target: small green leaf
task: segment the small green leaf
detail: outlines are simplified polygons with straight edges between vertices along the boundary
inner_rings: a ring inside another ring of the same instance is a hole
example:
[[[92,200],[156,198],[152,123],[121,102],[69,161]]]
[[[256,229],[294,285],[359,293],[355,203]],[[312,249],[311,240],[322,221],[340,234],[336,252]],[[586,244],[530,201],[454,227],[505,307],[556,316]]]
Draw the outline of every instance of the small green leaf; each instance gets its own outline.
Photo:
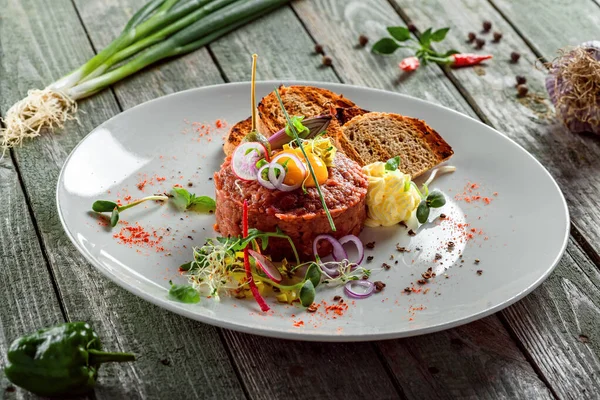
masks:
[[[114,227],[116,226],[119,220],[119,212],[117,208],[114,208],[112,211],[110,219],[111,226]]]
[[[397,170],[400,164],[400,156],[396,156],[386,161],[388,162],[385,163],[385,170],[388,171],[393,171]]]
[[[291,122],[299,136],[302,132],[306,131],[310,131],[309,130],[306,126],[304,126],[302,122],[304,118],[304,116],[294,116],[292,117],[291,118]],[[286,125],[285,130],[286,134],[290,137],[294,138],[294,136],[290,129],[289,125]]]
[[[190,262],[185,263],[180,266],[179,269],[181,271],[188,271],[192,268],[194,261],[190,261]]]
[[[256,162],[256,168],[259,169],[263,166],[269,163],[263,158]]]
[[[315,297],[315,287],[310,279],[305,281],[305,282],[300,290],[299,297],[302,306],[307,307],[311,305],[314,301]]]
[[[321,270],[316,263],[311,263],[306,271],[305,280],[310,280],[315,288],[319,285],[321,278]]]
[[[439,208],[445,205],[446,204],[446,200],[442,192],[438,190],[434,190],[427,196],[427,200],[426,200],[429,206],[430,207],[435,208]]]
[[[178,187],[173,187],[171,191],[172,196],[173,196],[172,200],[178,208],[183,209],[187,208],[191,201],[191,195],[186,189]]]
[[[419,41],[423,47],[428,48],[430,47],[432,32],[432,28],[428,28],[425,32],[422,33],[419,39]]]
[[[395,27],[387,27],[387,29],[391,36],[398,41],[402,42],[407,40],[410,39],[411,35],[409,30],[407,27],[397,26]]]
[[[431,34],[431,41],[436,42],[440,42],[444,40],[450,28],[448,27],[444,28],[442,28],[438,30],[437,30]]]
[[[94,202],[92,206],[92,210],[96,212],[111,212],[116,208],[118,207],[118,204],[114,202],[110,201],[102,200],[98,200]]]
[[[384,38],[376,42],[372,47],[372,52],[380,54],[391,54],[395,52],[400,46],[393,39],[389,38]]]
[[[173,284],[170,280],[169,282],[171,286],[169,290],[169,297],[173,300],[178,301],[184,303],[190,303],[192,304],[200,302],[200,296],[199,292],[190,285],[183,285]]]
[[[190,210],[200,212],[210,212],[216,210],[216,204],[215,200],[207,196],[201,196],[199,197],[194,197],[191,201],[187,208]]]
[[[419,222],[421,223],[425,223],[428,219],[430,211],[430,209],[426,202],[427,201],[421,201],[417,209],[416,215]]]

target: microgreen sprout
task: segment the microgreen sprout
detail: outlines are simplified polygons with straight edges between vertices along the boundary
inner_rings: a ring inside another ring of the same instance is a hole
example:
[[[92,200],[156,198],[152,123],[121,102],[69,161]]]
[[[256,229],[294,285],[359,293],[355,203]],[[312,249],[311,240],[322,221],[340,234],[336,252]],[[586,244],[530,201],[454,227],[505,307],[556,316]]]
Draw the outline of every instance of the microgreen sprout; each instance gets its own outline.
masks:
[[[324,210],[328,219],[331,228],[335,233],[336,228],[326,203],[319,183],[311,163],[305,150],[301,140],[295,126],[286,110],[278,90],[277,87],[274,91],[279,102],[280,106],[287,121],[287,126],[289,127],[298,146],[300,148],[308,167],[310,173],[312,177],[314,182],[322,204]]]
[[[207,196],[197,196],[183,188],[177,187],[173,187],[171,191],[172,199],[175,204],[180,208],[186,210],[202,212],[213,212],[216,208],[216,204],[215,200]]]
[[[98,213],[111,212],[110,223],[112,227],[116,226],[119,220],[121,212],[147,201],[167,201],[170,197],[178,207],[185,210],[191,210],[201,212],[212,212],[216,209],[216,204],[214,200],[207,196],[197,196],[180,187],[174,187],[169,195],[156,195],[148,196],[125,205],[120,205],[114,201],[104,200],[98,200],[93,203],[92,210]]]
[[[106,200],[98,200],[94,202],[92,206],[92,210],[99,213],[109,212],[111,213],[110,222],[112,227],[116,226],[119,220],[120,214],[122,211],[140,204],[146,201],[164,201],[168,200],[168,196],[164,195],[151,195],[153,196],[148,196],[125,205],[119,205],[115,202]]]

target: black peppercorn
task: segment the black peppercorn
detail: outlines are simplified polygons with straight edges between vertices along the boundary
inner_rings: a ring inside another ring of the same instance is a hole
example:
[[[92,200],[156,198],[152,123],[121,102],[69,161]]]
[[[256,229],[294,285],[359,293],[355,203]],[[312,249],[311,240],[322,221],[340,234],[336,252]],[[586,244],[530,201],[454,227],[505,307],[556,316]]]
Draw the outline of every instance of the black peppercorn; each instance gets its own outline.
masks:
[[[332,65],[332,61],[331,57],[327,56],[324,56],[322,59],[322,64],[326,66],[330,66]]]
[[[528,92],[528,88],[527,86],[523,84],[519,84],[517,87],[518,97],[524,97],[526,96]]]
[[[363,47],[367,44],[369,40],[367,36],[363,35],[360,35],[359,38],[359,45]]]
[[[511,52],[510,56],[513,63],[517,63],[519,61],[521,54],[517,52]]]
[[[471,43],[476,40],[476,34],[473,32],[469,32],[468,35],[468,42]]]
[[[409,23],[407,27],[408,28],[410,32],[414,32],[418,29],[416,27],[413,23]]]
[[[315,53],[320,54],[324,54],[324,50],[322,45],[320,44],[315,44],[315,45],[314,49]]]
[[[494,42],[499,42],[502,38],[502,33],[500,32],[494,32],[493,35]]]
[[[475,46],[478,50],[479,49],[483,48],[486,42],[484,39],[478,38],[477,38],[475,42]]]
[[[516,79],[517,85],[525,84],[527,80],[526,79],[524,76],[516,76]]]
[[[486,20],[486,21],[483,22],[483,28],[484,32],[489,32],[491,30],[492,24],[491,22]]]

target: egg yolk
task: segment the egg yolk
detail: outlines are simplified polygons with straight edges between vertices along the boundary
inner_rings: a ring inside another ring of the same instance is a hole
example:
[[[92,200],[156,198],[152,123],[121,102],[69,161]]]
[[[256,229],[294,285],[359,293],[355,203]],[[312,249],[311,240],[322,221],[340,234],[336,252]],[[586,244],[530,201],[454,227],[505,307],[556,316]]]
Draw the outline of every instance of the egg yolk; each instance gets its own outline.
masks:
[[[305,187],[315,187],[316,185],[306,164],[306,160],[300,148],[296,148],[283,151],[277,154],[292,154],[297,156],[305,165],[306,174],[298,167],[294,161],[289,158],[282,157],[276,161],[281,165],[286,164],[287,171],[284,181],[285,185],[294,185],[302,182],[308,176],[305,183]],[[328,178],[328,174],[327,167],[320,158],[311,152],[307,151],[308,160],[314,170],[317,181],[320,185],[325,183]]]

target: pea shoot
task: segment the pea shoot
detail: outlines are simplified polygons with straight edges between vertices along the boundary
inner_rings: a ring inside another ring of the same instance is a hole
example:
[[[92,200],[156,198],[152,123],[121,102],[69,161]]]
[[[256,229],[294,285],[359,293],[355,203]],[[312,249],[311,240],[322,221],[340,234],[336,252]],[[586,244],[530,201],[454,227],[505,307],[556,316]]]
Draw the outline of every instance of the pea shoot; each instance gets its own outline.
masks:
[[[111,213],[110,218],[111,227],[115,227],[119,221],[121,212],[147,201],[158,201],[163,202],[171,199],[178,208],[185,210],[213,213],[216,207],[215,200],[207,196],[197,196],[183,188],[177,187],[173,187],[170,195],[165,194],[148,196],[125,205],[120,205],[114,201],[106,200],[98,200],[93,203],[92,210],[98,213]]]
[[[149,201],[164,201],[168,200],[168,196],[164,195],[151,195],[153,196],[148,196],[125,205],[119,205],[115,202],[107,200],[98,200],[94,202],[92,206],[92,210],[98,213],[111,212],[110,223],[113,228],[119,222],[120,212],[138,205],[144,202]]]

